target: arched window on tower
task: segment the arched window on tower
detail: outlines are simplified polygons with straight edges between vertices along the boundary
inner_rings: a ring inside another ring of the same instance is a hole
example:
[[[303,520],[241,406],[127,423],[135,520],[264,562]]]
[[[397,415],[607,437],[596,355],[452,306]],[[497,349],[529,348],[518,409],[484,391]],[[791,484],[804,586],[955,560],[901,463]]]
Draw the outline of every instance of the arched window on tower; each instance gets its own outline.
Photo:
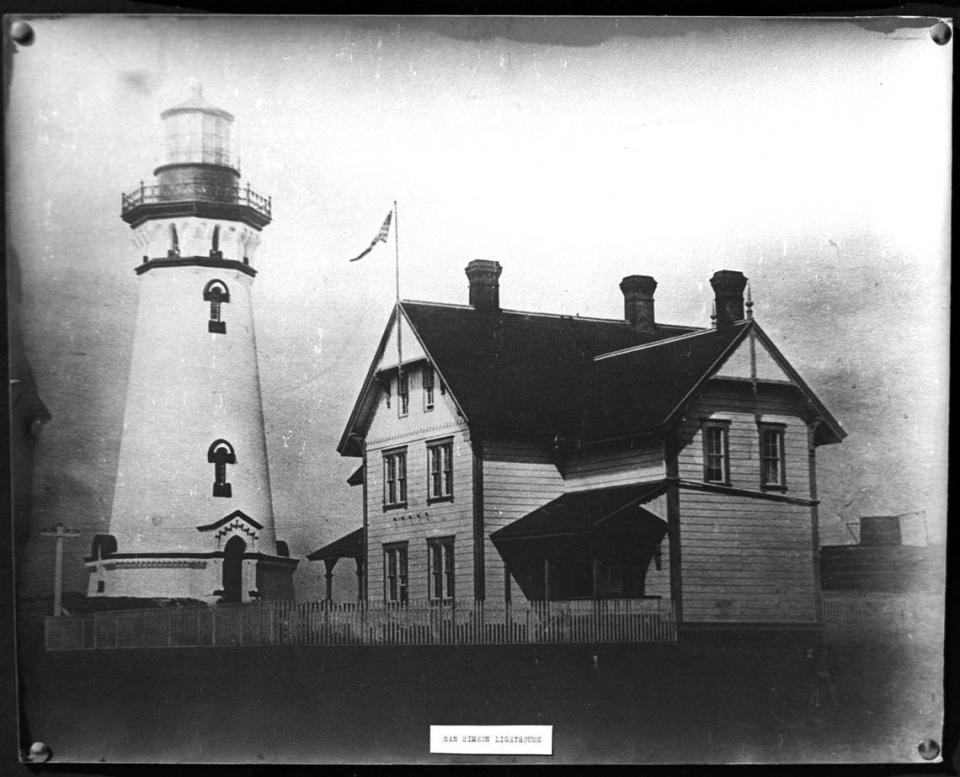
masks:
[[[168,250],[168,257],[179,257],[180,253],[179,248],[179,243],[177,230],[175,225],[170,224],[169,228],[170,234],[170,247]]]
[[[232,497],[232,492],[231,484],[226,480],[226,464],[236,464],[236,458],[234,450],[230,443],[222,439],[218,439],[212,443],[208,451],[208,462],[214,464],[214,473],[215,477],[212,492],[214,497]]]
[[[213,258],[222,258],[222,252],[220,249],[220,226],[216,225],[213,230],[212,237],[210,255]]]
[[[208,332],[226,334],[226,326],[225,322],[221,320],[221,305],[230,302],[230,298],[229,291],[225,283],[218,279],[210,281],[205,287],[203,294],[203,300],[210,303],[210,319],[208,323]]]

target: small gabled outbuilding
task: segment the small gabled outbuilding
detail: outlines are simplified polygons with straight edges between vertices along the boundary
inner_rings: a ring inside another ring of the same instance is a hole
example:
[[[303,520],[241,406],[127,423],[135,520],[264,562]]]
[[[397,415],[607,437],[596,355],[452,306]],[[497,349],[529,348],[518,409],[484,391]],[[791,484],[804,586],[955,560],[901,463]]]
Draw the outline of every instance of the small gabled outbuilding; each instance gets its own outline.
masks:
[[[363,460],[351,479],[364,491],[361,542],[361,596],[391,602],[430,601],[663,597],[673,601],[682,626],[747,625],[813,628],[818,625],[816,447],[842,441],[845,432],[751,316],[743,273],[721,270],[710,280],[716,294],[716,319],[710,327],[669,326],[654,319],[654,278],[634,275],[623,279],[624,319],[614,320],[503,310],[499,304],[500,263],[476,260],[468,264],[469,305],[401,301],[384,332],[340,442],[339,453]],[[309,555],[335,564],[337,542]]]

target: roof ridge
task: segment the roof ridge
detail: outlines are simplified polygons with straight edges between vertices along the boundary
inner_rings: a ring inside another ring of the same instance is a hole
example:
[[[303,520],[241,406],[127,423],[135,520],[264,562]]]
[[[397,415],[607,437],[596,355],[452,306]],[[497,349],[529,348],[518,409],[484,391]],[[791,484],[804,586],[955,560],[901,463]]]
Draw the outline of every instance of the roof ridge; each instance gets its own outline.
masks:
[[[509,309],[500,309],[499,312],[520,315],[533,316],[580,321],[590,321],[630,326],[625,319],[613,319],[594,316],[582,316],[578,314],[551,313],[538,311],[529,311]],[[423,300],[402,299],[401,304],[405,303],[434,306],[453,309],[474,310],[474,306]],[[661,323],[657,322],[657,326],[675,329],[686,329],[700,332],[703,328],[685,325]]]
[[[595,362],[601,360],[632,353],[688,339],[692,339],[699,336],[718,332],[713,328],[702,328],[697,330],[672,337],[653,341],[597,355],[592,358]]]

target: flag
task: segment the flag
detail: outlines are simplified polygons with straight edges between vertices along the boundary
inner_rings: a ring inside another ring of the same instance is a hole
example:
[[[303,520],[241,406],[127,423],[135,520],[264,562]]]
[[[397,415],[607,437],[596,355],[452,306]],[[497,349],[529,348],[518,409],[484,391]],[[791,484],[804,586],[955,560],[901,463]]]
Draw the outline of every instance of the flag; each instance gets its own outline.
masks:
[[[386,242],[389,234],[393,213],[391,210],[386,217],[378,233],[369,246],[359,255],[349,261],[356,261],[364,257],[373,249],[377,242]]]

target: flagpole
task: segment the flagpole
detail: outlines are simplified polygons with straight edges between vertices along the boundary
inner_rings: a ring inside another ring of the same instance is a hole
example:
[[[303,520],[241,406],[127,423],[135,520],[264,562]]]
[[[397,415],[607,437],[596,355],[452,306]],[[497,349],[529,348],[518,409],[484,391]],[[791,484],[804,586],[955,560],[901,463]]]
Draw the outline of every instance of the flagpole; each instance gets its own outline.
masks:
[[[393,219],[394,223],[395,251],[396,301],[395,299],[398,354],[398,380],[397,393],[398,409],[400,406],[400,385],[403,377],[402,368],[402,342],[400,309],[399,250],[399,223],[397,207],[397,201],[394,201]]]

